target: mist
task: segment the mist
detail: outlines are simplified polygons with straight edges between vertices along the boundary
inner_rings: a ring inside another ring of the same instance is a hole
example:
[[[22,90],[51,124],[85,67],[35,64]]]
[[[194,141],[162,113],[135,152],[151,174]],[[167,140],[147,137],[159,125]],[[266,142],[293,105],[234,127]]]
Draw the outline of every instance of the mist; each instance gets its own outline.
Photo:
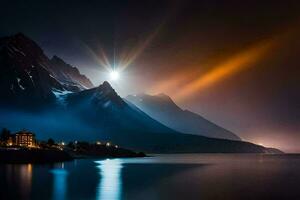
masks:
[[[95,128],[88,125],[82,120],[77,116],[66,112],[50,109],[44,110],[41,112],[34,112],[20,111],[4,109],[0,109],[0,128],[6,128],[12,131],[13,133],[24,129],[35,133],[38,140],[47,140],[48,138],[52,138],[56,140],[95,140],[101,138],[101,130]]]

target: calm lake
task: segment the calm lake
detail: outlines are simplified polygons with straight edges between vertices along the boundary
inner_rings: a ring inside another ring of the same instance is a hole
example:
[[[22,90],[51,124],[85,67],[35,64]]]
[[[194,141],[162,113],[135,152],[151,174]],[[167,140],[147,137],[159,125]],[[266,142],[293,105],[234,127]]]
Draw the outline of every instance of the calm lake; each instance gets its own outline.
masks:
[[[136,200],[175,199],[182,199],[186,200],[195,199],[264,199],[300,199],[300,155],[269,155],[247,154],[180,154],[178,155],[154,155],[154,157],[128,159],[78,160],[50,165],[34,165],[30,164],[20,165],[0,165],[0,199],[55,199],[59,200],[68,199],[92,199],[107,200],[130,199]]]

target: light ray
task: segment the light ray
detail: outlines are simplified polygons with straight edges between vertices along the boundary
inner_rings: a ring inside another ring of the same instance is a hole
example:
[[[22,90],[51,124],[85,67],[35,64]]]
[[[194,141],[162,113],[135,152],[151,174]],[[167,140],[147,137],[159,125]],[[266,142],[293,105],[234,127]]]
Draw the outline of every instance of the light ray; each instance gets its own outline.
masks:
[[[100,49],[101,55],[102,56],[100,60],[103,64],[104,62],[104,66],[109,70],[113,68],[112,67],[110,63],[106,53],[105,52],[103,48]]]
[[[100,48],[100,53],[96,53],[88,46],[84,43],[82,43],[83,46],[87,52],[99,65],[103,67],[108,71],[112,71],[112,68],[106,53],[105,52],[103,48]]]
[[[260,59],[270,50],[273,45],[272,39],[267,41],[261,42],[253,47],[250,48],[232,57],[219,65],[218,65],[208,72],[196,79],[185,85],[175,96],[176,100],[181,100],[187,97],[193,93],[200,90],[210,86],[215,83],[221,80],[249,67]]]
[[[121,71],[125,70],[132,62],[136,60],[139,55],[143,53],[143,52],[149,45],[159,33],[162,28],[164,24],[164,22],[162,22],[153,32],[146,37],[146,39],[132,49],[127,52],[123,52],[121,53],[120,64],[121,62],[120,67],[119,65]]]
[[[179,73],[169,74],[167,80],[164,76],[163,78],[164,79],[160,81],[147,90],[147,93],[152,94],[164,93],[167,92],[171,94],[176,94],[182,86],[182,85],[186,84],[191,80],[195,78],[195,74],[197,74],[198,73],[194,71],[196,70],[187,69],[183,69],[185,70],[180,72],[182,73]]]

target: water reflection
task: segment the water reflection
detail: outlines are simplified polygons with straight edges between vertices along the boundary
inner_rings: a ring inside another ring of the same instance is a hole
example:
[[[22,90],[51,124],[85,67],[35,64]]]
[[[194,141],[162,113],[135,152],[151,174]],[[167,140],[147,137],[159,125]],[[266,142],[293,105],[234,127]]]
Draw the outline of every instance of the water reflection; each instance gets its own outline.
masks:
[[[119,159],[105,159],[107,160],[100,161],[96,161],[97,164],[100,164],[96,167],[100,169],[99,173],[101,178],[99,184],[97,188],[97,194],[96,199],[99,200],[116,200],[121,199],[122,185],[121,175],[122,163]]]
[[[64,163],[61,163],[59,167],[52,170],[51,169],[51,174],[52,172],[54,180],[53,183],[53,199],[57,200],[61,200],[65,199],[66,195],[66,181],[68,173],[67,172],[64,168]]]
[[[35,199],[39,200],[58,199],[72,199],[76,200],[87,199],[114,200],[127,199],[134,200],[173,199],[179,200],[192,199],[229,199],[233,200],[238,199],[280,199],[299,200],[300,194],[299,186],[300,174],[300,155],[257,155],[251,154],[247,155],[227,154],[196,154],[194,155],[158,155],[154,157],[150,157],[135,159],[113,159],[94,162],[94,160],[86,159],[77,160],[77,165],[72,162],[66,162],[62,165],[19,165],[0,164],[0,200],[15,199]]]
[[[32,178],[32,164],[28,164],[26,165],[22,165],[20,168],[20,181],[22,185],[20,185],[21,190],[22,194],[22,196],[29,196],[30,192],[31,192]]]
[[[31,192],[32,180],[32,164],[13,165],[9,164],[10,165],[6,165],[6,174],[8,185],[11,186],[15,187],[19,192],[20,197],[24,199],[30,198],[29,197]]]

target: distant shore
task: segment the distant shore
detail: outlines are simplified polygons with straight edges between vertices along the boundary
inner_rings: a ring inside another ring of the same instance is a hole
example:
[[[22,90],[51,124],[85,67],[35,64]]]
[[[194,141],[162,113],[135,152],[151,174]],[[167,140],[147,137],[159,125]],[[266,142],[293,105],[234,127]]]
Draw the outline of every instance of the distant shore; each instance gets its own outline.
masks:
[[[51,163],[69,161],[76,159],[95,158],[113,158],[136,157],[143,157],[147,156],[143,153],[136,153],[132,151],[125,149],[119,148],[121,149],[113,150],[112,149],[97,151],[73,152],[69,152],[64,150],[54,149],[37,149],[31,148],[33,149],[23,148],[0,148],[0,164],[12,164],[35,163]]]
[[[40,149],[12,148],[5,148],[7,149],[2,148],[1,150],[0,148],[0,163],[50,163],[67,161],[74,160],[72,159],[74,158],[64,151],[62,151],[54,149]]]

